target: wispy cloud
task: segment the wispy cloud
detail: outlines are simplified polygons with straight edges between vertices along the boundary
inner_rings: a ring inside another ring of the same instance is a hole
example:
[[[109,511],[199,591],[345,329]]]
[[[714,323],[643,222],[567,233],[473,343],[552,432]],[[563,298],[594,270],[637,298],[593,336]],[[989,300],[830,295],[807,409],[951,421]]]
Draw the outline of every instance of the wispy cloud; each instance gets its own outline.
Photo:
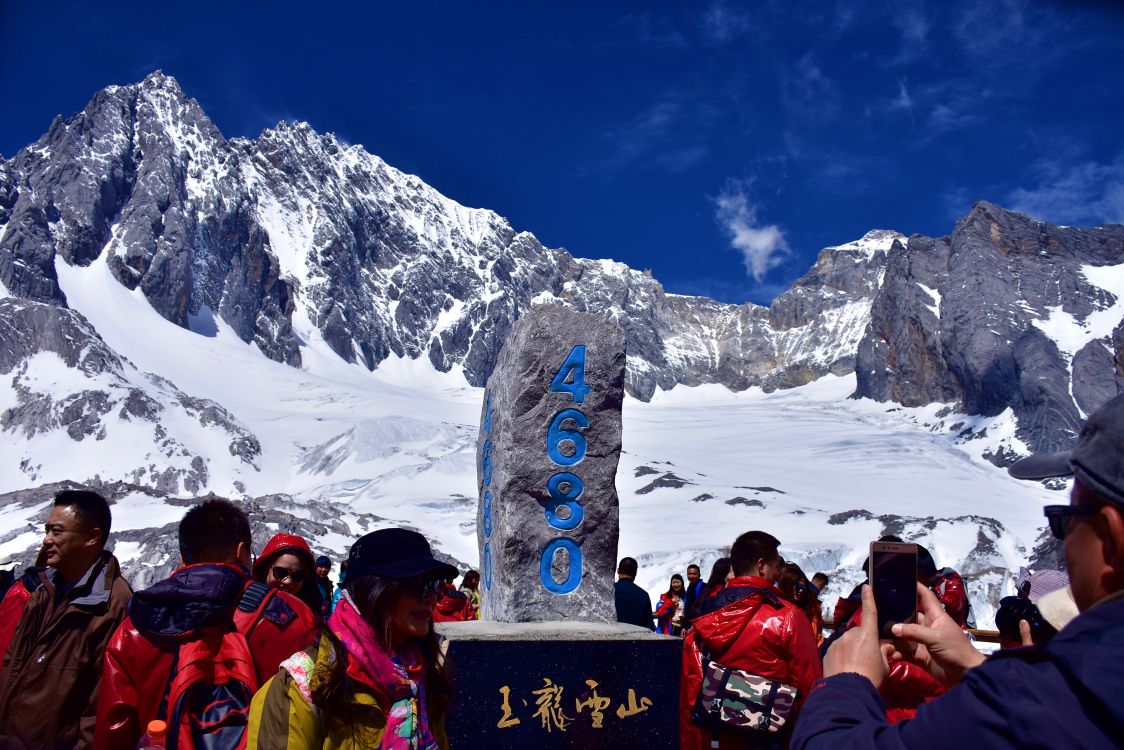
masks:
[[[927,44],[932,24],[925,14],[923,5],[919,3],[895,3],[892,10],[891,21],[900,34],[902,46],[923,46]]]
[[[833,118],[839,107],[841,96],[837,85],[821,68],[812,54],[808,52],[782,79],[784,103],[791,113],[799,117],[813,117],[820,121]]]
[[[581,166],[577,171],[578,176],[612,173],[632,163],[642,159],[654,167],[674,173],[680,173],[703,161],[710,152],[703,135],[713,116],[713,109],[701,104],[689,104],[683,97],[673,95],[665,98],[620,127],[611,129],[602,136],[609,152],[603,159]]]
[[[742,254],[744,264],[749,274],[760,283],[768,272],[782,263],[792,252],[781,228],[774,224],[765,224],[759,221],[757,207],[751,203],[744,183],[730,183],[715,199],[716,219],[727,235],[731,246]]]
[[[704,37],[710,41],[720,43],[729,42],[747,32],[751,29],[751,19],[748,13],[731,7],[726,3],[720,0],[710,4],[706,9],[702,18],[702,29]]]
[[[673,48],[683,48],[689,45],[685,36],[678,30],[666,22],[653,18],[651,14],[645,12],[627,15],[614,25],[620,33],[621,38],[628,39],[643,46]]]
[[[1124,224],[1124,152],[1107,163],[1088,161],[1078,163],[1066,162],[1055,159],[1043,159],[1036,163],[1032,175],[1032,186],[1015,188],[1007,197],[1006,205],[1012,209],[1041,220],[1070,225],[1095,225],[1111,223]]]

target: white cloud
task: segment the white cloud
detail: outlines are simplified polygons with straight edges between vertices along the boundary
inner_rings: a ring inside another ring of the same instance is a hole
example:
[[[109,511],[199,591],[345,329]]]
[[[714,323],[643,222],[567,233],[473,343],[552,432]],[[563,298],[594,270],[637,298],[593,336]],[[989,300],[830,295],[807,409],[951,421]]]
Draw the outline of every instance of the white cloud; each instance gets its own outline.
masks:
[[[1045,159],[1035,164],[1032,187],[1018,187],[1007,196],[1006,203],[1011,209],[1053,223],[1090,226],[1111,223],[1124,224],[1124,152],[1108,163],[1086,162],[1074,163]]]
[[[744,189],[736,186],[725,190],[716,198],[716,219],[728,235],[731,247],[741,252],[747,272],[759,283],[771,269],[780,265],[791,252],[782,230],[776,225],[764,225],[758,222],[756,207],[750,203]]]

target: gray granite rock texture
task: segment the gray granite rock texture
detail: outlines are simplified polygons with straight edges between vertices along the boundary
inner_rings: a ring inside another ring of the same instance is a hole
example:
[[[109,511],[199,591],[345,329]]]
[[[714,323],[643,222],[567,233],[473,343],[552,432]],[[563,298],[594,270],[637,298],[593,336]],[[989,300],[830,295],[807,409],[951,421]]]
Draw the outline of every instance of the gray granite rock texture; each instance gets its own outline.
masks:
[[[553,304],[532,309],[513,327],[487,385],[477,447],[477,469],[479,496],[477,530],[481,559],[483,616],[487,619],[503,622],[579,621],[616,622],[613,589],[619,526],[619,506],[615,479],[621,448],[625,363],[625,333],[611,320]],[[584,345],[584,378],[572,372],[557,378],[563,364]],[[578,561],[569,551],[551,551],[559,545],[573,545],[581,551],[580,571],[573,568]],[[557,502],[568,495],[578,507]],[[565,380],[575,392],[558,391]]]
[[[1117,302],[1115,295],[1097,284],[1100,269],[1124,263],[1124,225],[1110,225],[1089,229],[1054,226],[980,200],[947,238],[915,237],[895,243],[888,255],[884,280],[872,303],[870,323],[856,355],[857,396],[915,406],[936,402],[953,403],[960,412],[992,416],[1010,408],[1017,419],[1017,436],[1033,451],[1069,450],[1086,416],[1119,391],[1121,351],[1120,322],[1115,320],[1114,334],[1091,339],[1072,352],[1058,349],[1065,336],[1050,335],[1051,320],[1068,319],[1091,331],[1096,316],[1108,315]]]

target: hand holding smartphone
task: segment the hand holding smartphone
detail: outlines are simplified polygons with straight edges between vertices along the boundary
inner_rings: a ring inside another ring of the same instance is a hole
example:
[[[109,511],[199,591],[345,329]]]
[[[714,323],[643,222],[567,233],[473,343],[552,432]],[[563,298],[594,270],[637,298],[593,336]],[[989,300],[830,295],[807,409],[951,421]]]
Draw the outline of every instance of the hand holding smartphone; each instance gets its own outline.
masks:
[[[917,546],[913,543],[871,542],[868,563],[868,579],[874,595],[878,614],[878,631],[880,639],[893,640],[891,628],[894,623],[910,623],[917,617]]]

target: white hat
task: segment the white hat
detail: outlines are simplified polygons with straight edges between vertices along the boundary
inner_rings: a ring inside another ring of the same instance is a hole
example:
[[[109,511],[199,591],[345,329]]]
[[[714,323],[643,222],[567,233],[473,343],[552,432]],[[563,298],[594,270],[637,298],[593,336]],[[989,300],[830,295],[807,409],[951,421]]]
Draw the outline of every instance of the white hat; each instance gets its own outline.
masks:
[[[1037,606],[1044,619],[1057,630],[1061,631],[1079,612],[1070,587],[1066,587],[1053,591],[1041,597],[1037,602]]]

